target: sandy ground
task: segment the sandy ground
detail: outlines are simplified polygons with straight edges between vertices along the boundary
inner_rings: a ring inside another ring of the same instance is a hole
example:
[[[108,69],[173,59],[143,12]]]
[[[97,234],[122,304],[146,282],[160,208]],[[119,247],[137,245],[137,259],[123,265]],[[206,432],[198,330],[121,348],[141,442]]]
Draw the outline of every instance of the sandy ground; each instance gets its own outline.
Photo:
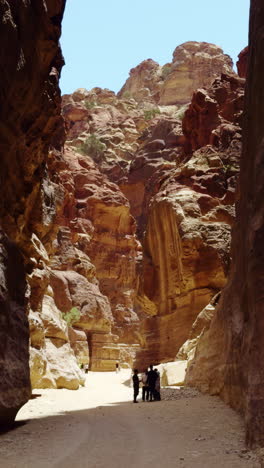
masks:
[[[0,435],[0,468],[132,468],[172,468],[260,468],[255,455],[245,449],[243,425],[240,417],[217,398],[198,394],[190,398],[190,393],[178,390],[180,396],[175,400],[157,402],[133,404],[131,400],[132,390],[128,385],[129,371],[122,371],[118,374],[112,373],[88,373],[86,386],[77,391],[59,390],[34,390],[35,398],[31,400],[18,413],[15,429]]]

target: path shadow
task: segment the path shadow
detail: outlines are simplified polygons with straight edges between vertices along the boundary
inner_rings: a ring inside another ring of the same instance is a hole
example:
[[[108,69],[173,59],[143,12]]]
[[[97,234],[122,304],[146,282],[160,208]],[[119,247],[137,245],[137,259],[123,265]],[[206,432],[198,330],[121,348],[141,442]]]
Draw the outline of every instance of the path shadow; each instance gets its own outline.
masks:
[[[31,420],[24,420],[22,421],[16,421],[11,424],[7,425],[2,425],[0,428],[0,435],[2,435],[12,431],[14,431],[22,426],[25,426]]]
[[[30,398],[30,400],[38,398],[42,396],[42,394],[32,394]]]
[[[131,379],[130,378],[122,382],[122,385],[126,385],[124,386],[131,388]]]

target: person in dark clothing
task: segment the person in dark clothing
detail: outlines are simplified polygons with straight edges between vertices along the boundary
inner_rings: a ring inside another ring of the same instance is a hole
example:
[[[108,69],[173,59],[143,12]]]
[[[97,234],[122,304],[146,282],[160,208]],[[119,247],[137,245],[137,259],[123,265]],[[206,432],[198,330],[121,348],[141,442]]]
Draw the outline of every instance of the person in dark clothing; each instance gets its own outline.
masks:
[[[136,369],[134,369],[133,380],[134,397],[134,403],[139,403],[136,400],[139,393],[139,383],[138,370]]]
[[[157,377],[155,385],[155,399],[159,401],[161,401],[160,388],[160,374],[158,370],[159,369],[154,369],[155,373],[156,371]]]
[[[148,401],[149,399],[149,387],[147,382],[148,378],[148,370],[146,369],[142,375],[141,379],[142,383],[142,401]]]
[[[156,396],[155,387],[155,386],[157,378],[157,373],[153,370],[153,366],[151,364],[150,366],[150,371],[148,372],[148,376],[147,383],[149,387],[149,393],[150,393],[149,397],[149,401],[157,400],[156,399],[155,394]]]

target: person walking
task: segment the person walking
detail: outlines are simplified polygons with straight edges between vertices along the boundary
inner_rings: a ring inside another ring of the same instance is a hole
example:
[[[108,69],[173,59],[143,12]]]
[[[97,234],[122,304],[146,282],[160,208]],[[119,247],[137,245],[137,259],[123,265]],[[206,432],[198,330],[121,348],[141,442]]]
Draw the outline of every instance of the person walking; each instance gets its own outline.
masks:
[[[153,365],[150,365],[150,370],[148,373],[148,377],[147,381],[149,388],[149,401],[152,401],[156,399],[155,396],[155,385],[157,378],[157,374],[153,369]]]
[[[138,370],[136,369],[134,369],[134,373],[132,378],[133,380],[134,397],[133,403],[138,403],[137,401],[137,397],[139,393],[139,383]]]
[[[143,373],[141,378],[142,384],[142,401],[148,401],[149,399],[149,387],[147,382],[148,380],[148,370],[146,369],[144,373]]]

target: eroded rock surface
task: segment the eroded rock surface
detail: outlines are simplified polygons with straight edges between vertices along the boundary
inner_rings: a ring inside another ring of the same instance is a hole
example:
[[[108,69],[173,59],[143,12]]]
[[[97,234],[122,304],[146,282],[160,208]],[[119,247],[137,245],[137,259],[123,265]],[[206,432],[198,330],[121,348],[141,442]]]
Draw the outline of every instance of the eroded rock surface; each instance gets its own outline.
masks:
[[[243,105],[244,81],[233,73],[220,75],[209,88],[201,89],[194,94],[191,104],[181,109],[182,116],[176,106],[159,106],[159,112],[149,106],[151,100],[140,94],[142,81],[147,68],[150,75],[159,66],[151,61],[147,61],[133,71],[133,91],[139,91],[135,100],[127,97],[124,90],[117,98],[111,91],[97,88],[90,91],[81,89],[63,99],[63,111],[66,123],[71,163],[78,157],[79,165],[71,166],[71,173],[75,172],[77,192],[82,216],[90,219],[92,226],[86,249],[95,269],[101,291],[109,298],[114,320],[112,329],[123,343],[138,342],[142,346],[136,361],[140,367],[151,362],[164,362],[175,359],[180,348],[188,338],[190,329],[198,314],[225,285],[229,262],[230,229],[234,220],[235,187],[241,148],[241,131],[240,124]],[[96,179],[84,175],[85,163],[92,170],[90,157],[94,162],[97,173]],[[137,236],[142,246],[141,255],[135,235],[135,226],[129,212],[135,217],[137,224]],[[117,251],[121,248],[125,254],[121,263]],[[102,200],[102,188],[98,191],[98,179],[106,192]],[[108,180],[116,181],[124,195],[116,188]],[[111,190],[115,190],[116,209],[112,207],[113,194]],[[109,207],[101,205],[105,199],[109,200]],[[121,221],[120,229],[116,230],[117,218]],[[129,336],[126,326],[135,331]],[[122,290],[126,283],[130,285],[125,289],[122,300]],[[68,209],[71,219],[75,216],[73,211]],[[64,177],[69,187],[69,176]],[[73,226],[76,220],[69,223]]]
[[[246,114],[244,132],[244,141],[242,157],[237,208],[237,218],[232,243],[232,253],[233,263],[229,282],[225,289],[210,328],[204,334],[199,343],[193,364],[190,368],[187,382],[209,392],[221,395],[223,399],[240,411],[244,413],[247,431],[247,441],[251,446],[264,444],[263,421],[264,416],[263,381],[263,369],[260,364],[263,360],[263,264],[263,176],[263,146],[264,136],[262,123],[264,112],[263,90],[264,68],[264,41],[262,32],[264,19],[264,6],[262,0],[253,0],[251,4],[249,47],[248,80],[246,90]]]
[[[245,47],[240,53],[238,56],[238,60],[237,63],[236,63],[239,76],[243,78],[246,78],[247,74],[249,49],[247,48],[249,47]]]
[[[232,68],[233,64],[231,58],[223,53],[222,49],[216,45],[204,42],[189,41],[182,44],[175,49],[172,62],[167,64],[162,67],[157,63],[150,59],[144,61],[130,71],[130,76],[119,93],[119,97],[131,97],[140,102],[150,102],[165,106],[172,105],[182,105],[188,103],[191,98],[193,91],[201,87],[207,87],[222,73],[232,73]]]
[[[1,179],[1,198],[0,213],[1,217],[2,275],[1,342],[0,346],[2,359],[1,371],[2,375],[1,405],[1,422],[8,422],[12,420],[20,406],[27,401],[30,394],[28,340],[28,327],[26,315],[27,302],[25,298],[25,272],[21,258],[21,251],[25,262],[26,273],[30,273],[34,267],[41,268],[41,258],[34,242],[34,237],[43,237],[50,227],[54,204],[49,202],[50,194],[47,185],[46,161],[50,145],[60,147],[63,140],[63,126],[59,125],[61,121],[58,81],[61,67],[63,62],[58,42],[60,34],[60,25],[65,4],[64,0],[46,1],[36,0],[33,7],[32,2],[19,1],[15,2],[3,1],[0,5],[1,22],[0,35],[2,47],[0,57],[1,70],[0,119]]]

